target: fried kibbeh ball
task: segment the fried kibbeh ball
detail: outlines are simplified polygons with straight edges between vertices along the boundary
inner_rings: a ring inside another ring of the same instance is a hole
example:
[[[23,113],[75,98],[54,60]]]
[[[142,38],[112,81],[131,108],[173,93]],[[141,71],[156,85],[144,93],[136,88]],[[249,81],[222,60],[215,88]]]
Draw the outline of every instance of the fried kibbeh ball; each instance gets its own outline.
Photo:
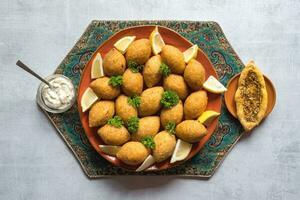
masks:
[[[118,159],[119,159],[126,164],[131,165],[138,165],[140,164],[149,156],[150,152],[141,142],[131,141],[129,141],[123,145],[116,155]]]
[[[146,136],[154,136],[159,132],[160,126],[160,118],[157,116],[150,116],[146,117],[139,119],[139,123],[137,131],[131,135],[133,141],[140,141]]]
[[[182,121],[183,117],[183,105],[181,101],[178,101],[180,102],[176,105],[170,108],[164,108],[161,110],[160,117],[161,123],[164,128],[166,126],[168,122],[175,122],[176,125],[180,123]]]
[[[115,112],[114,103],[113,101],[97,101],[92,107],[89,112],[89,126],[92,127],[96,127],[101,126],[107,123],[108,120],[112,117],[113,117]]]
[[[187,65],[184,71],[184,79],[190,88],[195,91],[201,89],[206,77],[205,70],[205,69],[201,63],[194,59],[192,59]]]
[[[202,90],[190,94],[187,98],[184,104],[184,115],[185,119],[195,119],[199,117],[205,110],[207,106],[208,102],[208,99],[206,91]]]
[[[143,70],[143,74],[144,80],[145,83],[148,88],[152,87],[156,85],[160,82],[162,75],[160,72],[160,66],[162,62],[161,60],[161,56],[159,55],[155,55],[157,56],[153,56],[147,61]]]
[[[194,143],[200,141],[202,137],[204,137],[207,133],[207,131],[205,127],[199,121],[195,120],[185,120],[176,126],[176,128],[175,133],[178,138],[190,143]]]
[[[164,91],[163,87],[157,86],[155,87],[149,88],[143,91],[141,95],[141,103],[138,109],[139,116],[141,117],[153,115],[159,111],[161,107],[161,105],[160,101],[162,97],[162,95]]]
[[[162,50],[161,54],[162,62],[166,64],[170,67],[172,73],[179,74],[179,75],[184,73],[185,67],[184,57],[182,52],[177,48],[173,46],[169,45],[165,45]]]
[[[131,43],[126,52],[126,58],[127,64],[131,61],[136,63],[139,64],[145,64],[151,55],[151,45],[149,39],[138,39]]]
[[[98,134],[105,144],[110,145],[116,145],[118,146],[123,144],[130,140],[130,135],[126,128],[123,125],[119,128],[113,126],[108,124],[106,124],[97,131]]]
[[[161,162],[165,160],[171,156],[172,155],[176,145],[176,140],[175,136],[166,131],[160,131],[154,138],[155,147],[152,152],[152,153],[156,162]]]
[[[106,54],[103,60],[103,67],[104,73],[106,76],[121,75],[124,73],[126,66],[126,62],[125,58],[117,49],[113,48]]]
[[[141,73],[137,72],[136,73],[131,71],[132,70],[128,69],[124,72],[123,76],[122,91],[128,96],[136,95],[140,95],[142,93],[143,87],[143,77]]]
[[[189,93],[189,90],[187,85],[184,80],[184,79],[181,75],[171,74],[165,78],[164,79],[163,84],[164,90],[170,90],[176,92],[179,97],[181,100],[185,100]]]
[[[137,109],[133,106],[129,104],[128,99],[129,99],[128,97],[124,95],[121,95],[116,99],[115,104],[116,115],[117,115],[125,122],[126,122],[132,117],[134,117],[138,115]]]
[[[93,91],[94,91],[96,95],[102,99],[109,100],[111,100],[115,98],[120,94],[120,90],[119,87],[114,87],[109,83],[110,79],[111,78],[106,77],[102,77],[97,79],[92,82],[91,82],[90,86]]]

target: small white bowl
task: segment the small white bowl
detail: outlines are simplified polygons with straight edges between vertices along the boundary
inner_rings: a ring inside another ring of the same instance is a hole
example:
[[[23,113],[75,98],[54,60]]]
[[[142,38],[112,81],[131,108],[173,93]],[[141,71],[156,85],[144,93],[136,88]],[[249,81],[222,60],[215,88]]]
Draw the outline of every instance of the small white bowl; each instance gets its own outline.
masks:
[[[63,75],[59,74],[54,74],[45,78],[46,81],[50,81],[55,78],[59,77],[63,78],[68,81],[72,85],[74,94],[73,93],[73,97],[71,100],[70,104],[62,109],[54,109],[49,107],[45,104],[42,96],[42,92],[43,88],[46,84],[42,82],[41,83],[38,88],[36,98],[36,100],[39,106],[43,109],[49,112],[54,113],[62,113],[68,110],[72,107],[75,102],[76,98],[76,94],[74,86],[71,80],[67,77]]]

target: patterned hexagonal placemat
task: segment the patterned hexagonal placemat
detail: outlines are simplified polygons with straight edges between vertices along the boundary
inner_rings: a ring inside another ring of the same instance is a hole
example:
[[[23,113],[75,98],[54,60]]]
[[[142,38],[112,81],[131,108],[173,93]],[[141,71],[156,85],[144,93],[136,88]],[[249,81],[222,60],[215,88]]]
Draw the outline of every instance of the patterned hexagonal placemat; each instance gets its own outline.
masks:
[[[179,166],[166,170],[158,172],[143,172],[137,173],[113,166],[99,155],[91,146],[85,134],[81,124],[76,102],[69,111],[61,114],[53,114],[43,111],[55,127],[75,156],[78,160],[84,171],[89,178],[97,178],[105,176],[118,175],[171,175],[197,177],[207,178],[211,177],[222,161],[230,150],[241,137],[243,130],[239,122],[234,118],[230,114],[227,110],[223,99],[221,113],[218,126],[210,139],[199,153],[189,161]],[[133,26],[149,24],[165,26],[174,30],[201,48],[207,55],[213,64],[217,72],[221,82],[226,86],[230,78],[241,71],[244,66],[243,64],[227,40],[220,26],[215,22],[181,21],[100,21],[96,20],[91,22],[83,34],[75,45],[57,68],[55,73],[63,74],[71,79],[77,89],[83,68],[99,45],[100,45],[112,35],[122,29]]]

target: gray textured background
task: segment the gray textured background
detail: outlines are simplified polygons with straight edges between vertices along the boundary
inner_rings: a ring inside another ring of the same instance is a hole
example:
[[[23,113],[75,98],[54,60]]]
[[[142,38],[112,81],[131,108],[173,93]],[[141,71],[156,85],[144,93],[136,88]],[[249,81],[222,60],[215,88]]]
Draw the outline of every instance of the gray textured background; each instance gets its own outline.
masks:
[[[94,0],[78,1],[44,1],[2,0],[0,4],[0,115],[0,199],[152,199],[215,199],[300,199],[300,139],[299,134],[300,70],[300,0],[278,1],[217,1],[213,0],[201,1],[167,1],[157,0],[137,1]],[[82,33],[92,19],[174,19],[197,20],[214,20],[220,24],[233,47],[244,62],[254,59],[264,73],[272,79],[277,89],[277,105],[266,121],[249,136],[238,143],[212,178],[207,181],[165,177],[117,177],[91,181],[85,176],[76,160],[52,126],[38,109],[35,103],[35,95],[39,82],[23,72],[15,66],[16,59],[21,59],[45,76],[52,73]]]

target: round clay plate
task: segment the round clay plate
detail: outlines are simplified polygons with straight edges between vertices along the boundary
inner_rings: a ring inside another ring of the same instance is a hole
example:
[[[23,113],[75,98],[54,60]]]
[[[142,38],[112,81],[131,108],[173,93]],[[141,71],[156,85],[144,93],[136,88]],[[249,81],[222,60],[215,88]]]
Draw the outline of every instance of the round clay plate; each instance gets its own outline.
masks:
[[[140,26],[128,28],[116,33],[101,45],[99,47],[86,65],[82,74],[80,83],[78,91],[78,99],[77,99],[80,116],[81,121],[86,134],[91,144],[96,151],[104,158],[113,164],[113,165],[122,167],[130,170],[134,170],[139,166],[130,166],[125,164],[121,161],[115,157],[107,155],[100,150],[99,145],[104,143],[97,134],[97,128],[90,128],[88,125],[88,111],[83,113],[80,105],[81,99],[84,92],[89,86],[91,82],[91,69],[92,61],[97,53],[101,53],[102,59],[113,47],[114,43],[124,36],[136,36],[136,40],[143,38],[149,38],[151,32],[154,30],[155,26],[150,26]],[[209,127],[207,127],[208,132],[206,136],[202,138],[199,142],[194,144],[192,149],[189,155],[185,160],[171,164],[169,163],[170,159],[160,163],[156,163],[152,166],[147,169],[147,171],[161,170],[170,168],[182,163],[191,158],[201,149],[211,136],[216,127],[218,122],[218,118],[216,118]],[[159,26],[159,31],[166,44],[172,45],[178,48],[183,52],[184,51],[193,45],[193,44],[184,38],[174,31],[165,27]],[[218,78],[212,64],[205,54],[199,49],[197,59],[203,65],[206,71],[206,78],[212,75],[217,78]],[[206,109],[215,111],[220,112],[221,108],[221,95],[213,94],[208,92],[208,104]]]
[[[228,110],[236,119],[237,117],[236,104],[234,98],[236,91],[238,87],[238,82],[240,75],[241,74],[236,74],[235,76],[231,78],[227,85],[227,90],[224,95],[225,99],[225,103]],[[276,100],[276,93],[275,88],[270,79],[264,75],[264,78],[266,86],[268,96],[268,100],[267,109],[265,115],[266,118],[272,111],[274,107]]]

